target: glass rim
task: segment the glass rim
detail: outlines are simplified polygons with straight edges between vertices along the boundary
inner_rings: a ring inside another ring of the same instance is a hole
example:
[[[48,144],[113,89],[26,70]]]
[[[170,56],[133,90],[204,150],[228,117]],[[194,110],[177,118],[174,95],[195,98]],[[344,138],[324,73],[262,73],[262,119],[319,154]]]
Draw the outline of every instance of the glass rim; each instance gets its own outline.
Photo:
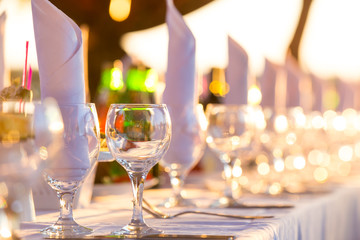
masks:
[[[247,104],[233,104],[215,103],[208,103],[206,107],[206,109],[250,109],[254,106]],[[261,109],[261,106],[260,107]]]
[[[110,104],[110,106],[111,108],[116,107],[125,106],[133,108],[135,107],[138,108],[150,108],[148,107],[154,108],[158,108],[167,107],[167,105],[165,104],[153,104],[137,103],[114,103]]]
[[[94,103],[87,103],[89,102],[81,103],[58,103],[56,100],[56,102],[59,107],[66,106],[71,106],[86,105],[97,105]]]

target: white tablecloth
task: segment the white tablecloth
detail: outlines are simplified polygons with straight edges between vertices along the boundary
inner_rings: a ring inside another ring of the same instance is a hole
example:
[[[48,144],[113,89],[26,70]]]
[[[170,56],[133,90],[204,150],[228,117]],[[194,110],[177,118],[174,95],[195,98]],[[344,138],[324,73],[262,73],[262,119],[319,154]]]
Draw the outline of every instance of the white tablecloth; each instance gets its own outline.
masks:
[[[274,197],[245,195],[241,200],[245,202],[251,201],[293,203],[296,207],[288,209],[206,209],[210,211],[248,215],[274,215],[273,219],[241,220],[203,215],[186,215],[173,219],[155,219],[144,212],[145,221],[154,228],[160,229],[169,234],[188,234],[201,235],[199,234],[233,236],[237,239],[259,239],[292,240],[299,239],[312,240],[353,240],[360,239],[360,185],[352,181],[352,185],[338,185],[331,191],[327,193],[311,194],[291,194]],[[81,224],[94,229],[94,236],[109,234],[113,230],[117,229],[127,224],[131,217],[132,209],[130,184],[123,184],[119,185],[95,185],[94,196],[91,205],[85,209],[75,209],[74,214],[77,221]],[[38,239],[43,237],[38,231],[52,223],[58,218],[58,211],[37,211],[37,217],[35,222],[26,222],[21,224],[20,238],[29,239]],[[218,195],[205,189],[201,190],[187,186],[187,195],[198,203],[201,208],[211,203]],[[152,189],[145,191],[144,196],[147,200],[155,204],[166,198],[170,193],[170,189]],[[182,209],[164,210],[170,212],[176,212]]]

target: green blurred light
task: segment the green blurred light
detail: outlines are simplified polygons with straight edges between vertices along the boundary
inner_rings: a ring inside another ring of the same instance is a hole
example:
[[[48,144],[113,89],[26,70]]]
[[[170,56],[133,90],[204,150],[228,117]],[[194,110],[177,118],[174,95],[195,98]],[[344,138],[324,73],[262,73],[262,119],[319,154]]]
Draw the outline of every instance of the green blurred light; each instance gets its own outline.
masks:
[[[108,88],[110,84],[111,78],[111,69],[106,69],[102,72],[101,79],[101,86],[105,88]]]
[[[158,76],[155,70],[151,69],[149,69],[147,75],[145,82],[145,85],[148,92],[154,92],[156,90],[156,86],[158,81]]]
[[[115,91],[121,90],[124,86],[123,77],[121,70],[118,68],[113,68],[111,69],[107,69],[103,71],[101,78],[101,84],[103,88],[105,88]]]
[[[130,69],[128,72],[126,83],[127,87],[128,90],[146,92],[153,92],[156,90],[156,86],[158,81],[158,76],[155,70],[151,69],[144,70],[138,69]]]
[[[122,73],[120,69],[118,68],[112,68],[111,71],[111,79],[110,86],[109,86],[111,90],[118,90],[122,89],[124,85]]]

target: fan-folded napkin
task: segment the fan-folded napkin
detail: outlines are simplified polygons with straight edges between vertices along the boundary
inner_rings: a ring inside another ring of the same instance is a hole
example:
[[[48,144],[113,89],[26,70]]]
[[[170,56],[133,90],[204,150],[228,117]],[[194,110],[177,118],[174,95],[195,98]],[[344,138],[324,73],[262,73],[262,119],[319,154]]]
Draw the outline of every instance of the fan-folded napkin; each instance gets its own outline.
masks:
[[[323,80],[314,74],[310,74],[311,81],[312,87],[312,91],[313,95],[312,96],[313,98],[312,103],[313,101],[312,109],[313,111],[317,111],[322,112],[323,110],[323,103],[322,98],[323,100],[323,95],[324,87]]]
[[[286,107],[288,108],[300,106],[301,102],[300,86],[300,82],[303,77],[303,73],[300,68],[297,61],[290,55],[288,55],[286,59],[285,66],[287,78],[286,91]]]
[[[228,36],[228,65],[226,71],[226,80],[230,87],[230,91],[226,95],[224,100],[226,104],[247,104],[248,86],[248,56],[245,50],[232,38]]]
[[[260,78],[260,85],[262,96],[261,106],[264,108],[275,108],[275,100],[277,77],[277,71],[276,66],[267,59],[265,59],[265,66],[264,71],[261,77]]]
[[[171,160],[175,163],[181,163],[188,168],[193,162],[193,155],[198,141],[201,141],[199,136],[200,128],[196,115],[196,107],[198,103],[198,96],[196,91],[195,56],[195,39],[192,33],[184,21],[181,15],[176,9],[172,0],[167,0],[167,6],[166,21],[168,28],[169,35],[168,56],[168,62],[166,76],[166,87],[163,96],[163,102],[167,104],[170,113],[172,124],[172,137],[169,149],[164,158],[166,158],[168,164]]]
[[[5,55],[4,57],[5,49],[5,45],[4,43],[5,31],[6,13],[4,12],[0,14],[0,90],[4,88],[5,76]]]
[[[76,124],[81,128],[85,127],[84,119],[86,114],[86,108],[79,107],[76,111],[72,112],[64,110],[62,106],[69,104],[74,104],[85,103],[85,89],[82,44],[82,36],[80,28],[76,25],[74,21],[67,16],[47,0],[32,0],[32,9],[35,39],[36,43],[38,62],[40,79],[41,97],[43,99],[50,97],[55,98],[59,105],[63,117],[66,131],[66,124]],[[88,143],[85,135],[80,135],[73,139],[69,142],[65,142],[65,147],[59,154],[58,158],[64,157],[63,161],[52,161],[52,168],[72,169],[76,172],[80,172],[90,167],[88,152]],[[71,177],[75,173],[71,173],[64,177]]]

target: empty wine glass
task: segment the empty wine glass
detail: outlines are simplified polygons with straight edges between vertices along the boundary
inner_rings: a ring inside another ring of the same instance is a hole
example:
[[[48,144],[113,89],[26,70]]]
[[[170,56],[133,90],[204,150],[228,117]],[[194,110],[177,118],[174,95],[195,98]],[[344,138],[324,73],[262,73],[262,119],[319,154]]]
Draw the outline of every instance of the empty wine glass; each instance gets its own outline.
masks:
[[[59,237],[61,238],[74,237],[91,233],[91,229],[82,226],[75,222],[72,211],[72,207],[75,193],[95,166],[99,153],[100,145],[100,141],[99,124],[95,104],[91,103],[85,103],[83,104],[73,104],[59,105],[63,119],[64,125],[64,130],[63,139],[64,147],[55,152],[51,153],[49,166],[45,168],[44,173],[45,181],[55,190],[60,201],[60,215],[57,221],[52,225],[42,230],[42,233],[50,237]]]
[[[109,150],[118,163],[124,167],[128,174],[132,183],[133,197],[133,214],[130,223],[119,230],[112,233],[114,235],[119,235],[123,237],[140,237],[146,235],[156,234],[162,232],[149,227],[144,221],[142,211],[142,199],[145,179],[149,171],[161,158],[167,150],[170,142],[171,134],[171,120],[167,108],[165,104],[112,104],[109,109],[107,117],[105,130],[107,143]]]
[[[38,102],[16,101],[5,101],[0,103],[0,154],[1,152],[0,164],[0,239],[17,239],[15,231],[19,228],[19,220],[31,220],[32,211],[30,190],[32,185],[41,174],[41,170],[46,166],[47,162],[48,151],[58,148],[58,140],[62,135],[62,120],[56,102],[51,99],[45,99],[42,103]]]
[[[233,178],[241,173],[241,159],[238,158],[241,156],[241,151],[248,151],[251,146],[251,144],[254,132],[254,123],[252,122],[252,118],[249,114],[249,106],[244,105],[207,104],[206,113],[208,121],[207,141],[208,145],[218,156],[223,165],[226,184],[224,192],[222,197],[214,203],[213,202],[212,207],[236,207],[238,204],[233,195],[235,191],[236,182]],[[237,165],[237,169],[233,167]]]
[[[169,149],[165,155],[160,161],[160,164],[169,175],[171,184],[173,191],[172,195],[162,203],[160,205],[168,208],[173,207],[197,206],[192,201],[183,197],[183,187],[185,179],[192,168],[198,163],[204,152],[206,142],[205,141],[206,136],[207,122],[202,104],[198,104],[192,111],[187,112],[193,116],[185,116],[179,121],[184,124],[177,125],[172,132],[172,140]],[[177,119],[172,119],[173,124],[177,122]]]

